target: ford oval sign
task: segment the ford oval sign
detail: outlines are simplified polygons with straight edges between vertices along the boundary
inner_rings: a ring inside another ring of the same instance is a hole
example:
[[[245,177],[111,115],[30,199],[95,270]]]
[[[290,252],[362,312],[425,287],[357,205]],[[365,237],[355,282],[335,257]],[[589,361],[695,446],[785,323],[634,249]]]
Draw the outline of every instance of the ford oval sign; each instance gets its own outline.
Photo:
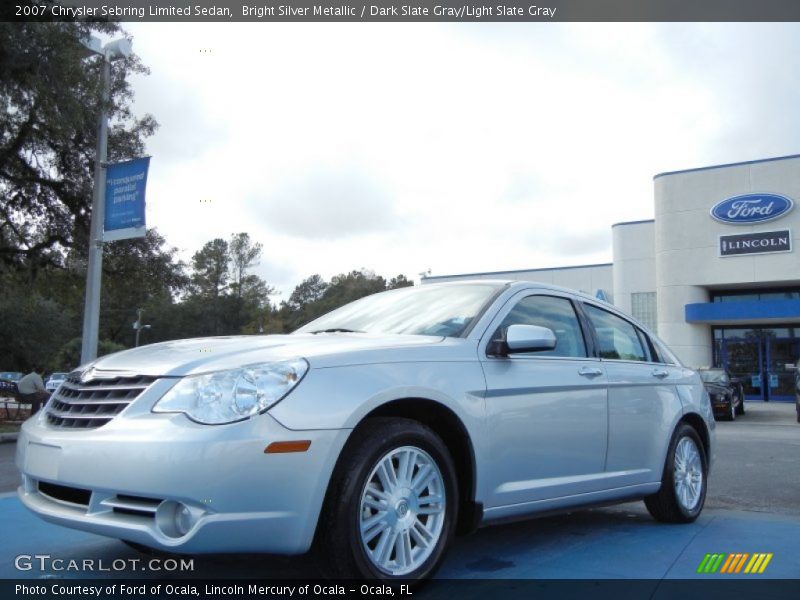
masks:
[[[793,201],[789,198],[781,195],[770,193],[762,193],[760,194],[747,194],[726,199],[716,204],[711,210],[711,216],[718,221],[733,224],[749,224],[769,221],[780,217],[789,212],[793,207]]]

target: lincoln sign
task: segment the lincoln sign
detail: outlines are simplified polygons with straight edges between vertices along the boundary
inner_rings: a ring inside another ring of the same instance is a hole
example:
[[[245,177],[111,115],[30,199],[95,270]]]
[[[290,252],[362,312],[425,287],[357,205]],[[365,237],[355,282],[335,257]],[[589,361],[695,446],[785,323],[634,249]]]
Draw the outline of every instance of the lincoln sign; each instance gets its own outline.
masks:
[[[721,257],[730,256],[781,252],[791,252],[791,231],[787,230],[777,231],[752,233],[720,236],[719,247]]]

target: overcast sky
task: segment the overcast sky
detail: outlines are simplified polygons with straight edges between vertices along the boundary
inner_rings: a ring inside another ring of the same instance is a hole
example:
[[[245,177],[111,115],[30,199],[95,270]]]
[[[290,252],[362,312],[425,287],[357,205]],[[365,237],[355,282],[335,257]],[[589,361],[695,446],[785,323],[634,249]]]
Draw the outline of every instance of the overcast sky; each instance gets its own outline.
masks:
[[[206,24],[133,24],[125,26],[151,76],[135,78],[136,112],[153,114],[161,125],[147,145],[152,158],[148,187],[148,226],[155,227],[188,258],[208,240],[245,230],[265,247],[258,273],[284,293],[272,301],[284,300],[298,282],[316,272],[326,277],[361,267],[389,277],[401,273],[414,278],[430,268],[434,275],[610,262],[612,223],[653,217],[653,176],[659,172],[800,153],[800,27],[796,24]]]

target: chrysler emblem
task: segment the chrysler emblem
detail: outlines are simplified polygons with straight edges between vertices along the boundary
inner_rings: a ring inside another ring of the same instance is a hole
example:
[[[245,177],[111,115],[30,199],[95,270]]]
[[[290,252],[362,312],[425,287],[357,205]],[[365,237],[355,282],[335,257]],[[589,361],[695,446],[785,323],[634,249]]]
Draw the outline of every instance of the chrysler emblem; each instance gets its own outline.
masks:
[[[95,374],[95,367],[90,367],[81,373],[80,378],[81,383],[85,383],[93,379]]]

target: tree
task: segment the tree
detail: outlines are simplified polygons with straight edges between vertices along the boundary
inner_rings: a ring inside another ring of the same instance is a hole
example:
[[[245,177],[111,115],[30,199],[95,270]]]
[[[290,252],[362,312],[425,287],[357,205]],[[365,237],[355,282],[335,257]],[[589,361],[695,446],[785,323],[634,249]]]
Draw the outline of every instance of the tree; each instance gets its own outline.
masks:
[[[295,311],[302,311],[309,305],[320,300],[323,296],[328,287],[328,283],[325,282],[319,274],[314,274],[304,280],[296,286],[287,302],[289,309]]]
[[[248,271],[259,264],[262,251],[262,244],[250,240],[249,234],[243,232],[232,236],[229,245],[229,271],[233,296],[241,299],[245,293],[248,284],[257,285],[252,276],[248,276]]]
[[[333,277],[328,288],[323,295],[322,302],[326,312],[365,296],[386,290],[386,282],[384,278],[371,271],[363,269],[345,274],[341,274]]]
[[[297,285],[287,301],[283,302],[279,311],[280,319],[279,325],[282,331],[292,331],[319,316],[324,312],[324,307],[321,301],[329,285],[319,274],[314,274]]]
[[[69,339],[73,322],[72,315],[68,314],[54,301],[41,297],[38,293],[30,294],[7,294],[0,302],[0,362],[6,370],[28,371],[35,366],[47,366],[51,364],[57,348]]]
[[[399,274],[391,279],[387,284],[387,289],[395,289],[405,287],[410,287],[414,285],[412,281],[408,280],[405,275]]]
[[[120,25],[113,23],[2,22],[0,26],[0,193],[0,263],[11,269],[31,269],[34,273],[45,265],[63,266],[68,249],[76,248],[85,252],[90,221],[97,120],[100,107],[100,58],[85,59],[84,50],[78,40],[94,32],[116,35],[121,33]],[[143,155],[145,138],[153,133],[157,125],[152,116],[134,117],[131,108],[133,93],[128,79],[132,75],[148,72],[136,55],[116,61],[112,65],[108,159],[112,161]]]
[[[243,232],[232,236],[229,245],[229,272],[231,283],[231,302],[233,309],[231,314],[232,320],[230,326],[233,331],[239,333],[256,333],[262,329],[267,310],[271,308],[268,297],[276,291],[258,276],[249,272],[253,268],[259,265],[263,247],[260,243],[251,241],[249,234]]]
[[[197,335],[218,335],[222,333],[223,298],[228,289],[229,276],[228,271],[229,252],[228,243],[219,237],[206,243],[192,258],[191,294],[184,303],[186,309],[195,316],[195,323]]]
[[[283,302],[274,321],[282,327],[285,332],[293,331],[316,318],[341,306],[365,296],[390,289],[410,286],[414,284],[402,274],[393,277],[388,283],[382,276],[378,276],[374,272],[362,269],[334,276],[328,284],[318,275],[314,275],[304,280],[294,289],[288,301]]]
[[[197,252],[193,255],[192,262],[193,274],[191,280],[194,294],[214,299],[218,298],[226,292],[229,278],[228,273],[229,250],[227,242],[219,237],[208,242]]]
[[[61,347],[49,363],[45,363],[50,371],[70,371],[80,365],[82,339],[79,337],[70,340]],[[103,356],[124,350],[124,346],[105,340],[100,340],[98,344],[98,357]]]
[[[148,313],[156,306],[172,303],[188,284],[188,278],[185,273],[185,266],[177,257],[179,249],[166,246],[166,240],[154,229],[149,229],[144,237],[118,241],[106,244],[103,265],[103,287],[101,301],[101,320],[100,337],[115,343],[133,345],[134,332],[130,324],[135,320],[137,308],[144,308]],[[160,338],[158,330],[152,330],[147,334],[150,341]]]
[[[271,309],[268,298],[275,290],[250,270],[258,265],[262,250],[262,244],[252,241],[246,232],[232,235],[230,242],[218,238],[207,243],[193,256],[193,270],[191,292],[184,303],[186,312],[195,323],[195,335],[214,335],[258,332],[263,326]]]

